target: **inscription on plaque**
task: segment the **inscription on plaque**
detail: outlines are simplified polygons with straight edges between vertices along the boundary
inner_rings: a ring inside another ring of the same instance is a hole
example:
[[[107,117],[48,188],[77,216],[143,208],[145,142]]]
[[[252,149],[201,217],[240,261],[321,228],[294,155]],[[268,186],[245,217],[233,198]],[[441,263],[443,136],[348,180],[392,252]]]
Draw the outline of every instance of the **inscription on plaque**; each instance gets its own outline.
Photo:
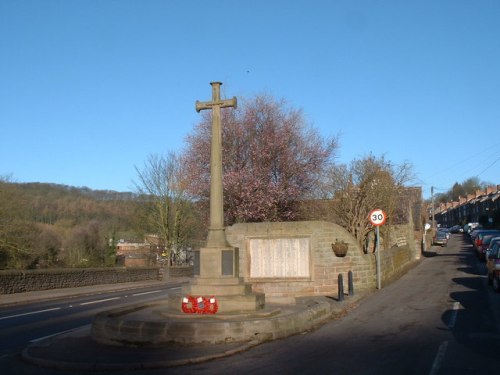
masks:
[[[310,241],[309,237],[303,237],[299,238],[254,239],[249,239],[250,278],[306,278],[310,277]]]

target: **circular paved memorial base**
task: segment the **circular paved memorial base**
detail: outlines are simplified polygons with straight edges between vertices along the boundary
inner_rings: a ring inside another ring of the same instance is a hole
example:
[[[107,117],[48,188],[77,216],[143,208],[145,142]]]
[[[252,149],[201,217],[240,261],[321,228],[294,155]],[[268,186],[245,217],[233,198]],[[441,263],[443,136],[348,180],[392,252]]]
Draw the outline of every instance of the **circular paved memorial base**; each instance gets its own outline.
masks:
[[[276,305],[268,304],[264,309],[253,312],[222,314],[187,314],[170,309],[167,302],[137,305],[106,311],[99,314],[93,320],[91,330],[91,337],[97,342],[110,345],[157,347],[174,343],[187,345],[208,343],[215,344],[231,342],[263,341],[281,338],[308,330],[331,317],[332,309],[331,303],[325,298],[308,298],[298,299],[296,305]]]

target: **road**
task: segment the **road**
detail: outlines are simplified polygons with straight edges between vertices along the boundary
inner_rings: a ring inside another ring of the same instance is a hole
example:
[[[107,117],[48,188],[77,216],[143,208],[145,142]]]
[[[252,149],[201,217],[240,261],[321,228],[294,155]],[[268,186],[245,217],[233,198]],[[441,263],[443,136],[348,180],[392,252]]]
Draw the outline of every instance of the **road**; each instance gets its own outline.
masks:
[[[461,235],[453,235],[447,248],[432,247],[419,264],[401,278],[364,298],[357,307],[341,318],[331,321],[314,331],[257,346],[242,353],[212,361],[188,366],[142,371],[120,371],[120,375],[193,374],[420,374],[430,375],[491,374],[500,372],[500,294],[494,293],[486,280],[484,263],[479,262],[471,248]],[[156,292],[145,290],[143,296],[133,296],[129,293],[101,295],[88,299],[73,299],[63,302],[42,304],[9,311],[1,310],[0,331],[0,370],[14,365],[20,373],[41,375],[65,373],[57,370],[41,369],[20,362],[16,354],[32,340],[89,323],[94,313],[125,303],[164,297],[169,291]]]
[[[39,341],[62,332],[89,325],[96,314],[102,311],[126,305],[147,302],[159,299],[165,299],[168,294],[180,289],[180,284],[163,284],[122,291],[117,291],[77,297],[69,297],[63,300],[33,303],[4,307],[0,307],[0,373],[5,373],[6,369],[18,368],[15,373],[38,373],[36,368],[29,368],[29,365],[23,364],[20,359],[20,352],[32,342]],[[41,374],[51,373],[51,371],[39,369]]]
[[[261,345],[243,353],[211,362],[181,368],[169,369],[158,374],[312,374],[454,374],[491,374],[500,372],[500,327],[497,319],[500,315],[500,295],[493,292],[486,282],[484,264],[478,261],[470,247],[461,235],[452,235],[448,247],[442,248],[433,247],[419,265],[393,284],[386,285],[362,301],[359,306],[341,319],[329,322],[316,331]]]

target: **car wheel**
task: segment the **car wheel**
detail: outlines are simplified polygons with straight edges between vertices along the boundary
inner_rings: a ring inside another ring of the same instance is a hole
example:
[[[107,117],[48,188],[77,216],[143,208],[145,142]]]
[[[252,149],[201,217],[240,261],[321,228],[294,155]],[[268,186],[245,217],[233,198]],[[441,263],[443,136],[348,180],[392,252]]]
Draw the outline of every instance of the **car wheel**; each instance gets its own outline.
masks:
[[[498,277],[494,277],[493,280],[493,288],[495,292],[500,292],[500,279],[499,281]]]

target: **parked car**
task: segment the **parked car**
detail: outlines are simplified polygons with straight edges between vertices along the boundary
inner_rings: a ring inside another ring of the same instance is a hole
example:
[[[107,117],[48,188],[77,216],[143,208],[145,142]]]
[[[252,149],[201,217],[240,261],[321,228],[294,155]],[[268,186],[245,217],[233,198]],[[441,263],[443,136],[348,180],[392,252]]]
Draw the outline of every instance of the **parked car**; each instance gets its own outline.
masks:
[[[493,285],[493,288],[496,292],[500,292],[500,241],[494,243],[493,247],[489,248],[487,252],[486,263],[488,282],[488,284]]]
[[[491,251],[492,253],[493,248],[496,243],[500,243],[500,235],[499,237],[495,237],[491,239],[488,249],[486,251],[486,261]]]
[[[463,232],[467,234],[469,234],[475,229],[479,229],[483,227],[478,223],[467,223],[469,224],[465,224],[463,228]]]
[[[494,232],[496,230],[486,229],[474,229],[470,234],[470,239],[473,246],[475,251],[477,251],[477,247],[481,244],[479,243],[482,238],[482,236],[486,233],[490,232]]]
[[[486,260],[486,252],[487,250],[490,246],[490,244],[493,239],[500,238],[500,230],[499,232],[495,232],[483,234],[481,239],[480,244],[477,249],[478,257],[479,255],[480,260]],[[481,238],[481,235],[477,236]]]
[[[447,233],[443,231],[439,231],[439,229],[435,234],[433,238],[432,245],[434,245],[447,246],[448,240]]]
[[[450,229],[448,228],[438,228],[437,230],[445,233],[447,237],[448,241],[450,238]]]
[[[474,238],[473,243],[474,248],[478,257],[482,260],[486,259],[485,258],[485,253],[488,246],[483,246],[483,242],[486,242],[489,246],[489,242],[493,236],[494,237],[500,236],[500,231],[498,230],[480,230]]]
[[[459,225],[455,225],[450,228],[450,232],[454,234],[461,233],[463,233],[464,232],[463,227]]]
[[[481,232],[482,232],[486,230],[480,227],[478,227],[469,232],[469,237],[473,245],[476,238]]]

